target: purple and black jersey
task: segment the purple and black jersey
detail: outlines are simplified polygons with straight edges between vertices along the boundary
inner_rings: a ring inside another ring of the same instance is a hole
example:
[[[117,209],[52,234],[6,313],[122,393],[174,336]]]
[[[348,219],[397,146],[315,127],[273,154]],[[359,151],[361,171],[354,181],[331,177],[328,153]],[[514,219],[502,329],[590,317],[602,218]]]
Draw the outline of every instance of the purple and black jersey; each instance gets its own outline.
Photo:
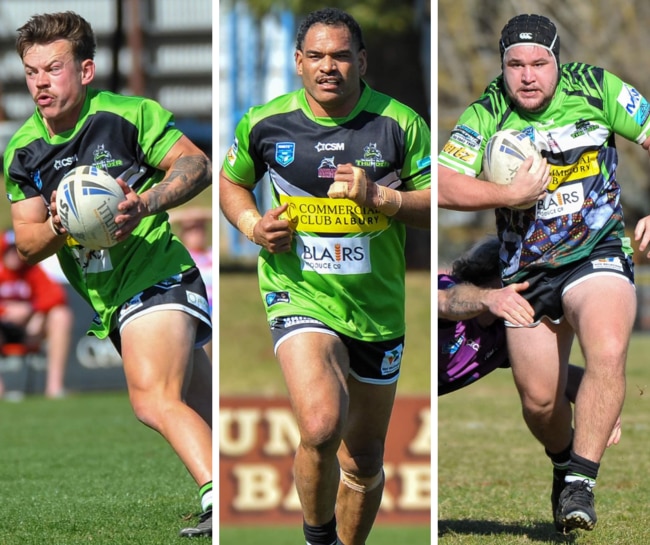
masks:
[[[509,366],[507,355],[507,350],[504,324],[502,320],[496,320],[486,327],[480,325],[478,318],[454,322],[438,318],[438,396],[443,395],[464,387],[485,376],[497,368]],[[438,274],[438,290],[448,289],[457,283],[451,276],[444,274]]]

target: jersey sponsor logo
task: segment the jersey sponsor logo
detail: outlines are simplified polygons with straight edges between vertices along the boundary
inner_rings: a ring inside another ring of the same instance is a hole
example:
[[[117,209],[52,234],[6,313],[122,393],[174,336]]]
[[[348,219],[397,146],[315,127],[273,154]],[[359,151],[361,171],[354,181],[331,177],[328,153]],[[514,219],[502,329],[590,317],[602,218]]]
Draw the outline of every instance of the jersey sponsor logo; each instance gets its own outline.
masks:
[[[401,364],[403,352],[403,344],[401,344],[392,350],[385,352],[381,365],[381,374],[384,376],[393,374],[399,370]]]
[[[624,268],[620,258],[618,257],[609,257],[607,258],[601,258],[591,261],[592,266],[594,270],[601,270],[605,269],[618,271],[619,272],[623,272]]]
[[[301,269],[322,274],[335,274],[342,275],[371,273],[369,250],[370,240],[366,237],[328,237],[324,238],[316,237],[299,237],[297,239],[297,252],[301,262]]]
[[[575,183],[570,185],[563,185],[551,194],[546,196],[544,199],[537,202],[537,217],[540,219],[550,219],[574,213],[580,212],[585,199],[584,194],[584,189],[582,183]]]
[[[341,142],[331,143],[325,143],[319,142],[314,146],[317,152],[330,151],[345,151],[345,143]]]
[[[477,157],[477,153],[467,148],[450,141],[448,141],[443,148],[443,152],[452,157],[460,160],[464,162],[469,164],[474,163]]]
[[[431,166],[431,157],[430,155],[428,156],[418,160],[416,163],[417,167],[420,169]]]
[[[235,138],[234,141],[228,150],[226,157],[227,160],[230,165],[230,166],[234,166],[235,163],[238,150],[238,140],[239,139]]]
[[[569,165],[555,166],[551,166],[550,172],[552,180],[548,187],[549,191],[554,191],[562,184],[584,179],[589,177],[596,176],[600,173],[600,168],[598,162],[598,151],[590,151],[585,153],[574,163]]]
[[[364,154],[362,159],[354,160],[357,167],[369,167],[374,169],[378,168],[384,168],[389,166],[389,162],[384,160],[381,151],[377,146],[377,143],[369,143],[364,149]]]
[[[318,168],[318,178],[333,179],[335,178],[336,169],[335,158],[333,155],[331,158],[323,158]]]
[[[37,188],[37,189],[41,190],[43,187],[42,177],[41,176],[40,169],[37,169],[32,175],[32,179],[34,184]]]
[[[55,160],[54,165],[54,169],[58,171],[62,168],[68,168],[78,161],[76,153],[75,155],[61,159]]]
[[[281,166],[285,167],[289,165],[294,162],[295,156],[295,142],[278,142],[276,145],[275,161]]]
[[[456,125],[451,133],[450,138],[462,145],[479,151],[483,139],[482,135],[470,127],[465,125]]]
[[[372,208],[363,207],[348,199],[335,199],[284,195],[280,194],[280,204],[288,203],[289,218],[297,231],[321,233],[357,233],[381,231],[387,228],[389,223],[387,216]]]
[[[283,291],[279,291],[277,292],[270,292],[265,295],[265,301],[267,306],[269,307],[279,303],[290,303],[291,300],[289,292]]]
[[[624,84],[617,98],[618,103],[622,106],[629,115],[634,118],[638,125],[643,125],[647,119],[649,114],[649,105],[645,99],[634,87]]]

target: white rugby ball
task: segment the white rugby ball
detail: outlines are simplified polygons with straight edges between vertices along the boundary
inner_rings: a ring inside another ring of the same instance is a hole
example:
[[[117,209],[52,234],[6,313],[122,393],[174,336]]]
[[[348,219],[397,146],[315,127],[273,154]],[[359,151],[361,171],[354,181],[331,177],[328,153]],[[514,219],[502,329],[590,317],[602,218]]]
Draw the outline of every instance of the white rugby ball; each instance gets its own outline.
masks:
[[[483,157],[483,172],[487,181],[506,185],[511,183],[522,163],[530,156],[534,157],[530,172],[535,172],[542,162],[542,156],[532,140],[526,133],[512,129],[495,132],[488,142]],[[519,209],[527,209],[533,206],[537,200],[532,202],[511,207]]]
[[[74,239],[83,247],[94,250],[112,247],[117,244],[114,235],[118,228],[114,218],[120,213],[117,208],[118,204],[126,199],[123,191],[115,179],[106,172],[93,166],[79,166],[66,174],[57,187],[56,201],[57,211],[63,226]]]

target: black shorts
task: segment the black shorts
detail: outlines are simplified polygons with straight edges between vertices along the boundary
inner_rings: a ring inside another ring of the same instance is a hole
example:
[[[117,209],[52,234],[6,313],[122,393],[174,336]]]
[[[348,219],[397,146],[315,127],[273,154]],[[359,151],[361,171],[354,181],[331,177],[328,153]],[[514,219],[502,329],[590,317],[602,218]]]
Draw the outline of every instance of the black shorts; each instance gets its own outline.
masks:
[[[529,288],[520,294],[533,306],[535,313],[535,325],[544,317],[555,323],[559,323],[564,315],[562,300],[563,295],[573,287],[589,278],[602,275],[622,277],[634,285],[634,271],[632,259],[619,248],[608,247],[597,249],[587,258],[556,269],[537,271],[524,279],[530,283]],[[506,327],[518,327],[513,325],[506,321]]]
[[[199,324],[196,335],[195,344],[197,348],[202,346],[211,340],[212,334],[211,319],[206,289],[205,285],[197,268],[193,267],[179,274],[157,283],[134,296],[117,310],[118,320],[118,327],[108,335],[120,354],[121,347],[120,330],[135,317],[161,310],[180,310],[199,319]]]
[[[315,331],[339,337],[348,350],[350,361],[350,374],[360,382],[380,385],[393,383],[398,380],[401,366],[404,344],[404,335],[388,341],[368,342],[354,339],[338,332],[318,320],[309,317],[296,315],[282,317],[271,320],[270,326],[275,352],[280,344],[288,338],[296,334]]]

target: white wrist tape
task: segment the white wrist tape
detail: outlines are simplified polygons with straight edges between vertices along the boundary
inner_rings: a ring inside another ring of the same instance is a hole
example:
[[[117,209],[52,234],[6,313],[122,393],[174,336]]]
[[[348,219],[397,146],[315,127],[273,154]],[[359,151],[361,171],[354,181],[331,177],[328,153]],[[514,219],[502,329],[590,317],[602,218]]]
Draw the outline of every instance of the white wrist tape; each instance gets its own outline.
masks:
[[[400,192],[396,190],[383,186],[379,185],[377,189],[380,202],[377,207],[378,210],[387,216],[394,216],[399,210],[402,204],[402,196]]]
[[[347,181],[334,181],[330,186],[328,190],[328,197],[333,198],[347,198],[352,200],[359,204],[364,203],[367,193],[368,181],[364,171],[358,167],[353,167],[353,181],[351,186],[349,186]]]
[[[261,220],[261,216],[257,210],[253,209],[247,209],[239,214],[236,222],[236,226],[240,232],[242,232],[251,242],[255,242],[254,237],[254,229],[257,223]]]

